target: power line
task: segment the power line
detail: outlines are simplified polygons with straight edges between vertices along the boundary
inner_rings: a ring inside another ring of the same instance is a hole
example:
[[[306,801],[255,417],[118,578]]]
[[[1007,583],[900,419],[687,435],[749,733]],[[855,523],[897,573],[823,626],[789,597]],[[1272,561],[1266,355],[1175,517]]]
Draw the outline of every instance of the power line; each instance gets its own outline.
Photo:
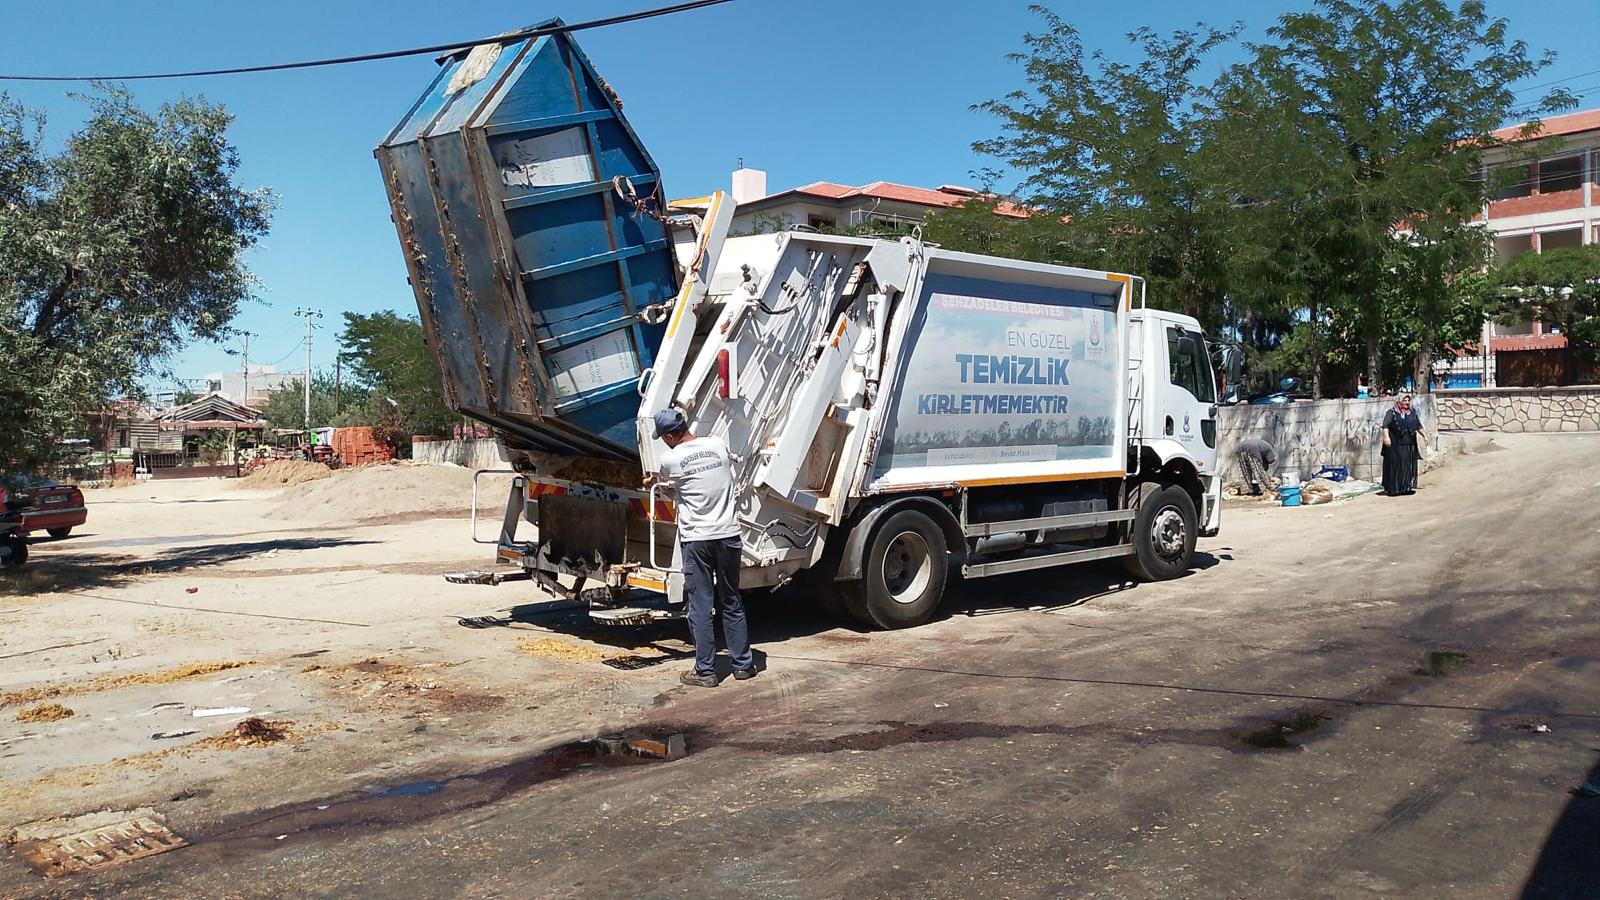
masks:
[[[1521,94],[1564,83],[1593,75],[1600,74],[1600,69],[1585,72],[1559,79],[1519,89],[1513,91],[1514,94]]]
[[[277,360],[267,365],[274,367],[280,364],[304,346],[304,338],[299,342],[293,348]]]
[[[87,81],[125,81],[233,75],[311,68],[375,61],[460,50],[487,43],[507,43],[528,38],[579,31],[636,21],[727,3],[733,0],[689,0],[681,3],[577,23],[532,27],[476,40],[334,58],[221,69],[118,75],[0,75],[0,80],[46,82]]]

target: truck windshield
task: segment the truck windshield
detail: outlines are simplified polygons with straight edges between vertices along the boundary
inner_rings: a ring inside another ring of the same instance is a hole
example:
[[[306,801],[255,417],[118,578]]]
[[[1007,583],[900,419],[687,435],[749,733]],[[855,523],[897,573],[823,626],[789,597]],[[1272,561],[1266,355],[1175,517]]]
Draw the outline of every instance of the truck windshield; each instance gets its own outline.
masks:
[[[1216,401],[1215,384],[1208,359],[1199,334],[1185,331],[1170,325],[1167,329],[1168,354],[1171,383],[1188,391],[1203,403],[1212,403]]]

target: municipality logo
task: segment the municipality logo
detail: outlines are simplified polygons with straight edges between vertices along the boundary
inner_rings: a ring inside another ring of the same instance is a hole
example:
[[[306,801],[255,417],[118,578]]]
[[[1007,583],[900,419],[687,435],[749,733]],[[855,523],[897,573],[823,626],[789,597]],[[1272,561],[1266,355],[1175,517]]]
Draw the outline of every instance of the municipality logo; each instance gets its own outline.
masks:
[[[1191,432],[1191,423],[1190,416],[1186,414],[1183,421],[1183,432],[1187,434]]]

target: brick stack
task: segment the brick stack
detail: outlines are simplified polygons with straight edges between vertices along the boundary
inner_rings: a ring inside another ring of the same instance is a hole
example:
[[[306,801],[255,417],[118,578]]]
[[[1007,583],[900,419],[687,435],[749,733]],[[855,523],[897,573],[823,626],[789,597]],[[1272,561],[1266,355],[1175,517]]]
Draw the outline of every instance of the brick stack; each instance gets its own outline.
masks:
[[[336,428],[333,433],[332,444],[334,451],[346,466],[351,466],[387,462],[393,458],[389,447],[375,439],[371,426]]]

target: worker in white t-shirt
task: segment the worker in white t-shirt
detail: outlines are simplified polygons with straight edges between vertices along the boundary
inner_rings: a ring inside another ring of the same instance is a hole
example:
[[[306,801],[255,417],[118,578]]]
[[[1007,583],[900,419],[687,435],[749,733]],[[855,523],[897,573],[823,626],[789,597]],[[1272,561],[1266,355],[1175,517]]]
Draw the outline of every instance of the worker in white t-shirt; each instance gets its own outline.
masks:
[[[682,550],[688,619],[695,650],[695,667],[679,676],[684,685],[714,687],[719,683],[714,666],[716,648],[712,610],[716,607],[736,679],[745,680],[755,676],[757,671],[750,645],[745,611],[738,585],[742,544],[735,516],[734,493],[730,451],[721,437],[698,437],[690,433],[682,412],[671,407],[654,415],[654,436],[669,447],[661,458],[660,477],[676,489],[677,533]]]

